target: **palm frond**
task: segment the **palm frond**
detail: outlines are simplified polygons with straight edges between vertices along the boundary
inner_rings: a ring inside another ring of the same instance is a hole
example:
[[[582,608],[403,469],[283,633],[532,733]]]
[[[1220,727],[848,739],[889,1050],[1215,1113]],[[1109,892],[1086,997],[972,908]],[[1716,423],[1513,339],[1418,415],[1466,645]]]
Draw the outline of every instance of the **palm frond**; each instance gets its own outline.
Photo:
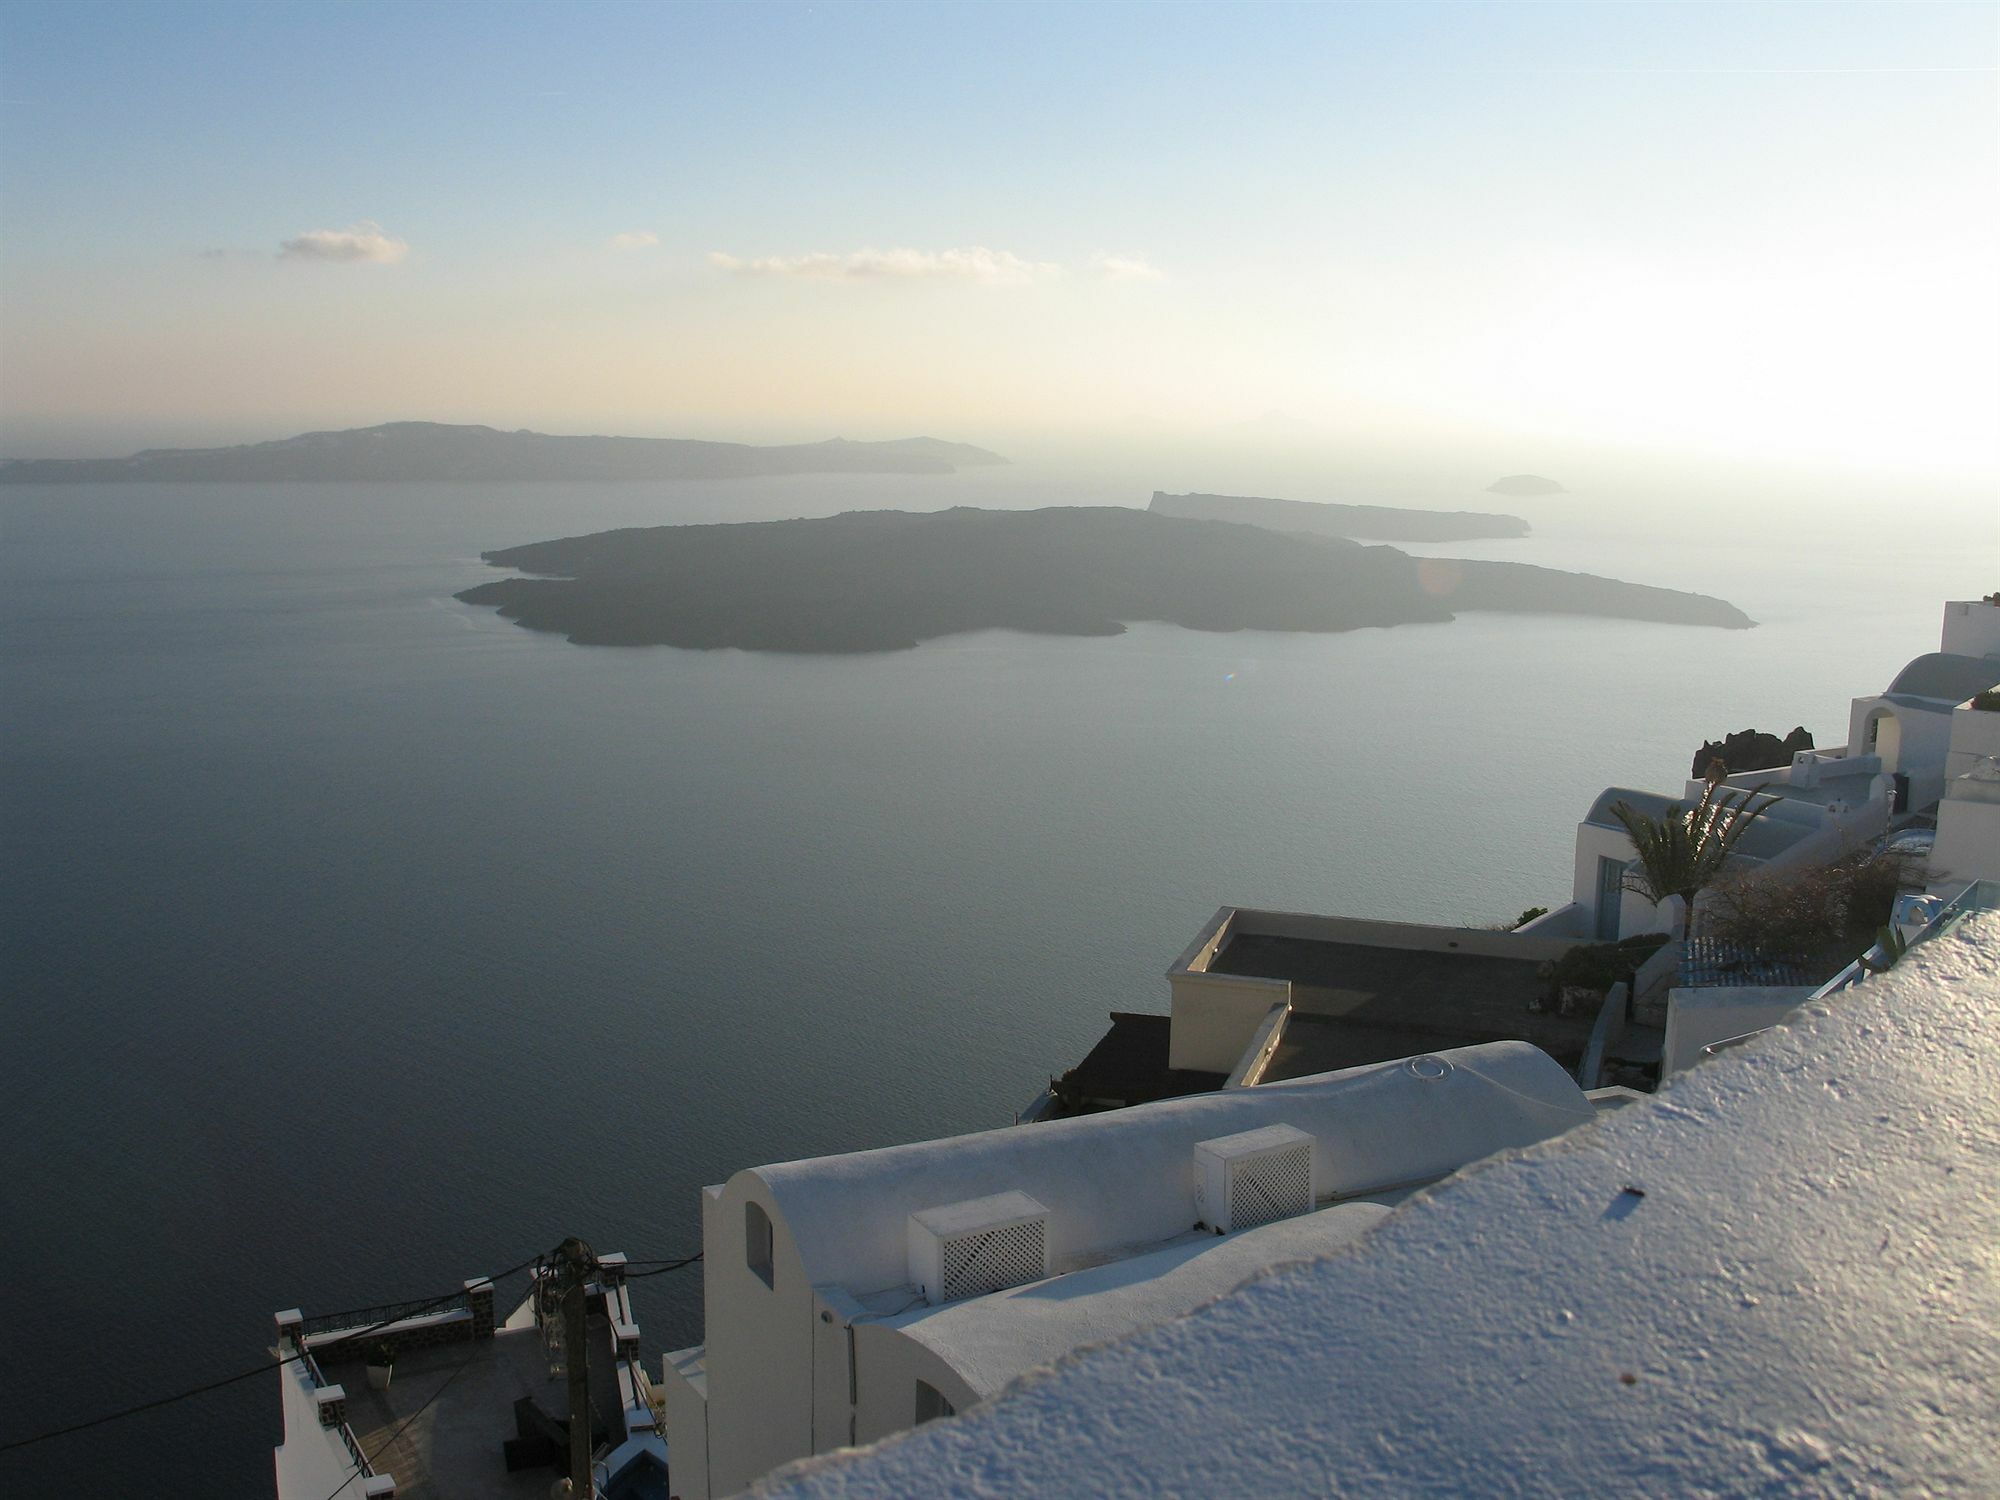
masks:
[[[1690,912],[1696,895],[1717,877],[1752,824],[1779,799],[1764,794],[1764,788],[1730,788],[1712,781],[1692,808],[1676,803],[1655,817],[1621,801],[1609,808],[1632,841],[1638,866],[1625,876],[1624,886],[1656,904],[1672,896],[1681,897]]]

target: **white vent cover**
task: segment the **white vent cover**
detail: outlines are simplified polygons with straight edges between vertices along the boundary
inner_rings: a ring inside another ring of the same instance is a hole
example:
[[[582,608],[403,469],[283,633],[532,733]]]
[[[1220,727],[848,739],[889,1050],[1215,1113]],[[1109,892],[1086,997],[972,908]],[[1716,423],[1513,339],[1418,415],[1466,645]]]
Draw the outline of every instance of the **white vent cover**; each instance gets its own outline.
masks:
[[[1287,1125],[1275,1125],[1195,1144],[1196,1206],[1200,1221],[1220,1234],[1310,1212],[1315,1205],[1314,1142],[1312,1135]]]
[[[1047,1208],[1024,1193],[1016,1191],[914,1212],[908,1220],[909,1278],[931,1305],[976,1296],[1043,1279],[1048,1275]]]

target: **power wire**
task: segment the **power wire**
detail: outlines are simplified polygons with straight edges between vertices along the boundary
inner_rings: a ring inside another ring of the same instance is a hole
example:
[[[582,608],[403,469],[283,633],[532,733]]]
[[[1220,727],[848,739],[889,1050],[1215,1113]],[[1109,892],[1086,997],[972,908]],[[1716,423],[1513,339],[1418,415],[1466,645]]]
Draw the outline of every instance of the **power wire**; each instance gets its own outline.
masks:
[[[639,1262],[654,1268],[640,1271],[628,1271],[625,1279],[629,1281],[679,1270],[703,1260],[703,1252],[697,1252],[690,1256],[670,1262]]]
[[[306,1357],[308,1352],[302,1349],[299,1353],[192,1388],[81,1422],[49,1430],[0,1445],[0,1455],[47,1441],[118,1421],[223,1388],[288,1365]],[[536,1255],[488,1279],[495,1282],[504,1281],[535,1264],[542,1258]],[[388,1319],[345,1336],[354,1339],[364,1338],[399,1321],[401,1317]],[[445,1302],[462,1293],[447,1293],[428,1301]]]

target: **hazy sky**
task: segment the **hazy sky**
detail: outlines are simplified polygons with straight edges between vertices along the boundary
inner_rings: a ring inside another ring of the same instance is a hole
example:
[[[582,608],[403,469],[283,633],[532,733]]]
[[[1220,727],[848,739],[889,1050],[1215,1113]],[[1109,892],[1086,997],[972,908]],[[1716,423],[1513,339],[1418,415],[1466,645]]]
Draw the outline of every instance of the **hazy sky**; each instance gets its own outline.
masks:
[[[1387,443],[1505,436],[1778,459],[1974,470],[1992,464],[2000,418],[2000,10],[1992,4],[825,5],[10,4],[0,13],[0,449],[12,456],[249,439],[405,417],[575,430],[758,437],[1187,433],[1281,414],[1300,429]]]

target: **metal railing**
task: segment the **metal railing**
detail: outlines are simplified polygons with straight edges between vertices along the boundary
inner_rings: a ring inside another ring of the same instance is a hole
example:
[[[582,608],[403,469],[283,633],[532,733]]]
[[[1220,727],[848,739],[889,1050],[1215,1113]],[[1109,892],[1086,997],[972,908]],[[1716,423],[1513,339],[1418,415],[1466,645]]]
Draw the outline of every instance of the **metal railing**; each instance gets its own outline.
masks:
[[[344,1421],[337,1426],[338,1434],[351,1459],[363,1478],[373,1477],[374,1472],[350,1424]]]
[[[354,1330],[399,1322],[409,1319],[471,1309],[469,1292],[461,1291],[440,1297],[350,1310],[305,1318],[301,1325],[301,1338],[308,1338],[324,1333]]]
[[[373,1477],[374,1472],[350,1424],[343,1420],[332,1428],[337,1435],[353,1463],[364,1478]],[[302,1348],[297,1353],[297,1363],[313,1390],[322,1389],[330,1383],[309,1350]]]
[[[1940,910],[1925,928],[1908,941],[1913,946],[1949,931],[1971,911],[2000,910],[2000,881],[1980,880],[1971,883]],[[1820,999],[1840,992],[1888,966],[1892,958],[1878,945],[1842,970],[1810,997]]]

